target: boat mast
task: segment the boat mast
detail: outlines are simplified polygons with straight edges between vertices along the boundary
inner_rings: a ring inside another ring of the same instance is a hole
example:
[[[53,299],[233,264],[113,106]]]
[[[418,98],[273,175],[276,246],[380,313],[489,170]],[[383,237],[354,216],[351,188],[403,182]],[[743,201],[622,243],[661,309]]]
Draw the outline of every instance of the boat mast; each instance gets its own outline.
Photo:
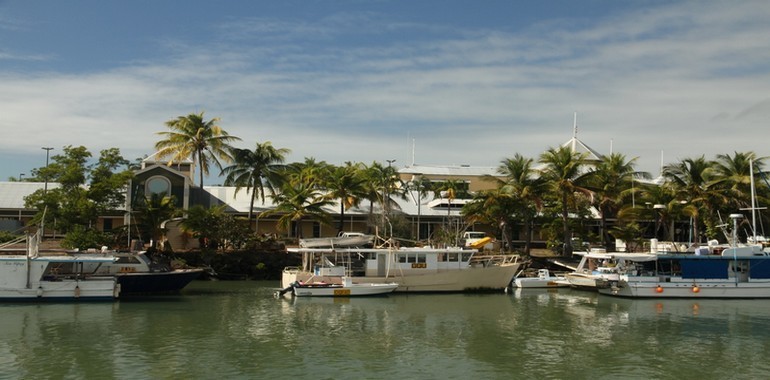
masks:
[[[756,215],[755,192],[755,188],[753,170],[753,159],[750,159],[749,162],[750,171],[751,197],[752,220],[753,240],[754,244],[757,244],[756,221]]]

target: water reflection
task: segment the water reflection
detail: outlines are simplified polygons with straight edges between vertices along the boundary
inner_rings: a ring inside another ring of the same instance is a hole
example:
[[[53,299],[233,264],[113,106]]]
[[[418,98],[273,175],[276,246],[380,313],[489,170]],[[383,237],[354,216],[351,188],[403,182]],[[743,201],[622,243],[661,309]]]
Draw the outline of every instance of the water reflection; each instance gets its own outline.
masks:
[[[0,305],[0,378],[266,378],[514,378],[684,378],[699,377],[758,378],[770,370],[764,358],[770,336],[767,327],[770,305],[765,301],[675,300],[628,300],[568,289],[522,289],[506,294],[400,295],[372,298],[273,298],[274,284],[248,282],[240,283],[194,283],[182,296],[101,304]]]

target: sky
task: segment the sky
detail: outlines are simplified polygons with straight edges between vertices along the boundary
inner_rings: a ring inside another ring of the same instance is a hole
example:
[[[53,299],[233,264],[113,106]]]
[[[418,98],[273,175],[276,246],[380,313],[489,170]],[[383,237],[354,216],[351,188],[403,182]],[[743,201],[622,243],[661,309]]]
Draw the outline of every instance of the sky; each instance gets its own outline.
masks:
[[[97,158],[101,150],[115,147],[130,161],[152,154],[168,119],[203,111],[205,119],[218,118],[223,130],[242,139],[233,145],[245,149],[270,140],[274,147],[290,149],[289,163],[311,158],[333,164],[396,160],[392,165],[464,165],[493,167],[517,153],[536,160],[542,152],[571,140],[575,113],[578,139],[602,154],[617,152],[636,159],[637,168],[657,176],[661,166],[686,158],[752,151],[763,157],[770,154],[770,2],[761,1],[467,0],[358,0],[208,1],[0,0],[0,181],[46,165],[46,146],[53,157],[66,146],[84,146]],[[215,169],[206,184],[223,183]]]

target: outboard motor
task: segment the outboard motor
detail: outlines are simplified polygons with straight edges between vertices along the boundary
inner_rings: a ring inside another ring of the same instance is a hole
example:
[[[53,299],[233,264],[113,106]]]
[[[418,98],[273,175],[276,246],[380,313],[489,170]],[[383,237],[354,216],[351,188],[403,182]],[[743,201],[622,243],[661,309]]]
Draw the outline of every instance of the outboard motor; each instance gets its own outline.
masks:
[[[298,282],[296,281],[291,283],[290,282],[289,286],[277,292],[276,293],[277,296],[282,296],[288,292],[292,291],[292,296],[294,293],[293,294],[294,287],[298,285]]]

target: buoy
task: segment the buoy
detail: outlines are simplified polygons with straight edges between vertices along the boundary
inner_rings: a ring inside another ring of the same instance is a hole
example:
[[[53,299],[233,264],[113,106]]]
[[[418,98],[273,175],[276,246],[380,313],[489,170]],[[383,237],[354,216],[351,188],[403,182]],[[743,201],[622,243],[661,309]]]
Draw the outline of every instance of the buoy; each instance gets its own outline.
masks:
[[[658,293],[662,293],[664,290],[662,286],[658,285],[656,289],[657,294]]]
[[[698,286],[697,285],[693,285],[692,290],[693,293],[699,293],[700,290]]]

